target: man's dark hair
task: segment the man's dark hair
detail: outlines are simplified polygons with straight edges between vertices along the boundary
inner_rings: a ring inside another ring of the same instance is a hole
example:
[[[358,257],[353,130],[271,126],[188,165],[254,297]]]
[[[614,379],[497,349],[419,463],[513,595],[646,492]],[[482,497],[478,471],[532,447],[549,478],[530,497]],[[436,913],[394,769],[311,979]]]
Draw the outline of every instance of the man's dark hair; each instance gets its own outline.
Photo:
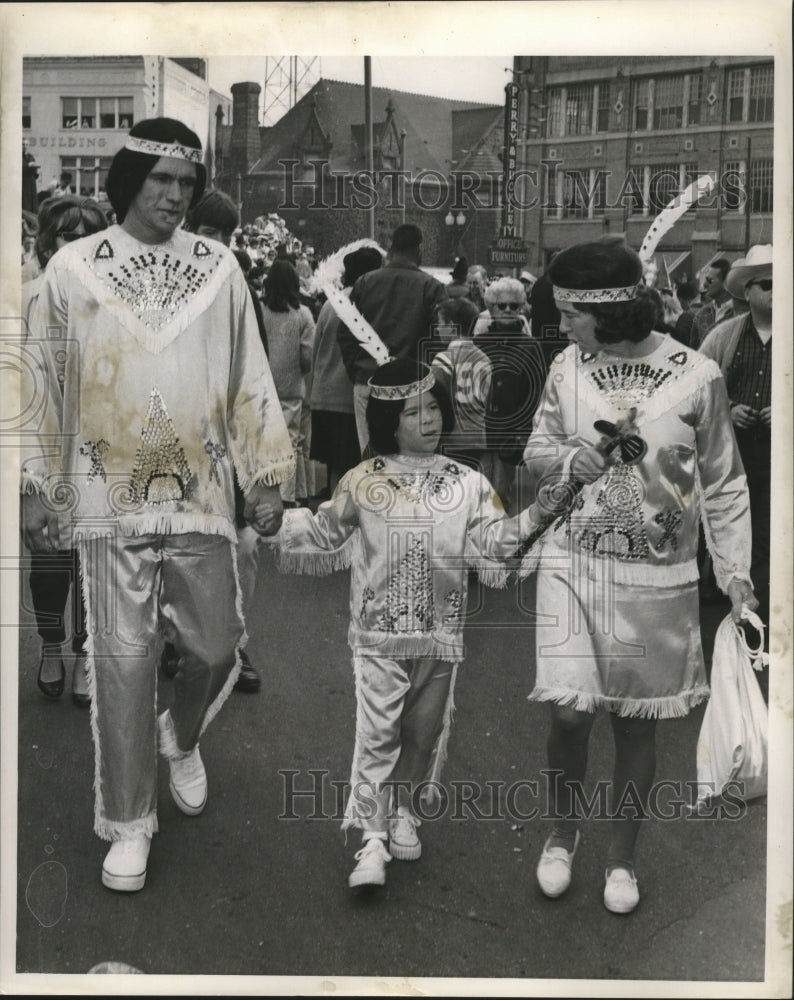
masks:
[[[411,253],[417,251],[421,245],[423,240],[423,236],[421,231],[418,226],[411,224],[402,224],[395,229],[392,238],[391,247],[392,251],[399,253]]]
[[[707,267],[719,271],[721,280],[724,280],[730,268],[731,264],[727,258],[718,258],[710,263]]]
[[[131,203],[141,189],[146,178],[160,158],[159,155],[134,151],[124,147],[115,154],[109,169],[106,184],[106,193],[115,212],[119,223],[123,222]],[[197,135],[181,122],[170,118],[143,119],[133,126],[129,134],[133,138],[149,139],[161,143],[177,142],[189,148],[201,150],[201,143]],[[190,208],[196,205],[204,193],[207,175],[204,163],[195,163],[196,181]]]
[[[228,239],[239,224],[239,214],[236,204],[227,194],[218,190],[210,190],[205,193],[187,215],[187,225],[191,231],[196,232],[201,225],[220,230]]]
[[[682,305],[692,302],[696,297],[697,299],[698,292],[695,286],[688,282],[682,282],[677,288],[677,296]]]
[[[464,297],[443,299],[437,307],[436,311],[438,322],[443,322],[454,325],[457,329],[457,337],[470,337],[479,315],[479,311],[472,301]]]

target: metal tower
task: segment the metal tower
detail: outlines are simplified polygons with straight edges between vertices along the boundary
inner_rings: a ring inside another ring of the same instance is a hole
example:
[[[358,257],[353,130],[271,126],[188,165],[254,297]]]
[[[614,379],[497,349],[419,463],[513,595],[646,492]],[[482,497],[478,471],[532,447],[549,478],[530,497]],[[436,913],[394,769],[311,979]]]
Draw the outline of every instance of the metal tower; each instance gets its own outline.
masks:
[[[302,98],[321,77],[321,57],[307,57],[292,56],[270,57],[265,58],[265,77],[262,125],[272,125],[277,121]]]

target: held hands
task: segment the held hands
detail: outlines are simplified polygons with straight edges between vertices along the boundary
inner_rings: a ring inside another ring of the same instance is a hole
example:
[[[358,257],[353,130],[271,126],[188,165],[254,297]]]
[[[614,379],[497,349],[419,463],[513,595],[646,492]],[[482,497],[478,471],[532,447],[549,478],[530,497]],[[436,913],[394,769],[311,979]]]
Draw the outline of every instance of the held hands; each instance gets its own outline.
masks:
[[[245,496],[244,515],[246,523],[252,525],[259,535],[266,536],[277,534],[283,518],[283,506],[278,486],[266,486],[262,484],[255,484]]]
[[[56,514],[45,506],[38,494],[34,493],[27,493],[22,495],[22,534],[24,543],[30,553],[49,553],[59,550],[60,544],[57,518]]]
[[[759,605],[752,588],[748,582],[734,578],[728,585],[727,590],[727,595],[731,601],[731,615],[734,621],[738,623],[743,619],[743,610],[742,606],[745,605],[750,611],[755,611]]]

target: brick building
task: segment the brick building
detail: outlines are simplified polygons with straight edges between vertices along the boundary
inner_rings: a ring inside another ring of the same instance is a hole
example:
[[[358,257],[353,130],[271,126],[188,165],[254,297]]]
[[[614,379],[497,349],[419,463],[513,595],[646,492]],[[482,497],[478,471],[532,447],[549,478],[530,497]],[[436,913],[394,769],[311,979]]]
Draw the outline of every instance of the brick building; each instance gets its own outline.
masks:
[[[217,184],[239,203],[244,224],[273,211],[283,216],[290,230],[324,254],[369,233],[369,204],[375,203],[375,239],[387,247],[392,229],[402,221],[418,223],[424,234],[423,260],[429,265],[449,266],[461,251],[472,259],[484,259],[499,222],[498,200],[494,190],[491,209],[450,214],[453,197],[450,175],[470,152],[489,139],[494,122],[502,122],[503,110],[499,107],[372,87],[374,181],[367,175],[364,89],[362,85],[322,79],[272,127],[258,126],[259,83],[243,82],[233,85],[233,124],[220,124],[215,152]]]
[[[519,170],[524,172],[516,193],[524,205],[518,213],[519,230],[529,249],[528,262],[532,270],[543,269],[553,254],[562,247],[609,233],[626,233],[630,244],[638,249],[654,217],[685,186],[705,172],[718,181],[712,193],[690,210],[660,242],[656,258],[661,274],[678,260],[677,276],[692,276],[719,253],[738,258],[749,244],[772,242],[773,180],[773,61],[758,57],[523,57],[514,60],[514,78],[521,88]]]
[[[106,205],[105,182],[111,159],[122,146],[132,125],[143,118],[166,115],[183,121],[198,134],[207,153],[207,164],[212,175],[211,159],[218,108],[228,118],[232,101],[208,87],[204,59],[177,59],[155,56],[26,57],[23,62],[22,126],[24,143],[39,167],[38,190],[44,190],[65,171],[71,172],[74,191],[94,198]]]

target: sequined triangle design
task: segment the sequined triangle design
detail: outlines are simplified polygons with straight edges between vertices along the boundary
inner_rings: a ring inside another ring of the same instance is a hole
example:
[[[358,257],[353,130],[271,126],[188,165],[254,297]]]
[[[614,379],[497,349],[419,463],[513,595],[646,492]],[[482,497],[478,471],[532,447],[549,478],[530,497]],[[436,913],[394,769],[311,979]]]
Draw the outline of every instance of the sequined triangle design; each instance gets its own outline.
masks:
[[[389,581],[384,607],[379,620],[380,630],[387,632],[430,632],[434,625],[434,615],[432,577],[426,545],[423,537],[414,537]]]
[[[168,413],[159,390],[156,385],[152,390],[141,433],[141,442],[138,448],[130,485],[131,499],[136,507],[182,500],[187,497],[193,476],[173,423]]]

